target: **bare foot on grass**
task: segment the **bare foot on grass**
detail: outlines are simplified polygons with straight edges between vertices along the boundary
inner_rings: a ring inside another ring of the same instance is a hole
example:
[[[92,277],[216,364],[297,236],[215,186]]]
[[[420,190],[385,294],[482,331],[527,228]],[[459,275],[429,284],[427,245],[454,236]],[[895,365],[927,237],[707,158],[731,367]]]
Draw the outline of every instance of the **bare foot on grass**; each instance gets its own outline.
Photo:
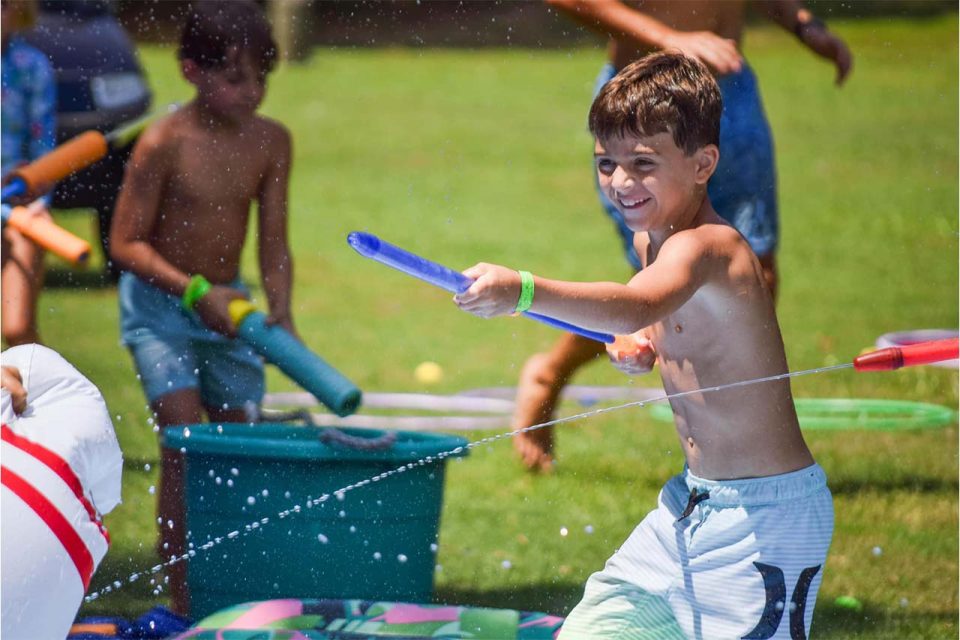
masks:
[[[528,359],[521,372],[511,426],[514,431],[552,420],[557,400],[563,384],[552,367],[547,354],[535,354]],[[528,470],[550,473],[553,469],[554,464],[553,449],[554,441],[553,426],[516,434],[513,439],[514,446]]]

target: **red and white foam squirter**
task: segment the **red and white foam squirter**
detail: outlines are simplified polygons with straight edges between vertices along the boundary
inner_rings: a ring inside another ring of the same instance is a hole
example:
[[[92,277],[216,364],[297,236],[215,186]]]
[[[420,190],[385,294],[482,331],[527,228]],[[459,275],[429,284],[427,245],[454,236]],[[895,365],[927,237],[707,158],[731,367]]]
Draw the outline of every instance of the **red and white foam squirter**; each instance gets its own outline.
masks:
[[[93,573],[109,548],[109,535],[101,519],[121,501],[122,456],[105,402],[95,386],[55,351],[39,345],[24,345],[3,351],[1,364],[18,368],[27,394],[27,409],[16,416],[9,391],[2,390],[2,437],[0,441],[0,483],[2,487],[2,570],[0,633],[4,639],[66,638]]]

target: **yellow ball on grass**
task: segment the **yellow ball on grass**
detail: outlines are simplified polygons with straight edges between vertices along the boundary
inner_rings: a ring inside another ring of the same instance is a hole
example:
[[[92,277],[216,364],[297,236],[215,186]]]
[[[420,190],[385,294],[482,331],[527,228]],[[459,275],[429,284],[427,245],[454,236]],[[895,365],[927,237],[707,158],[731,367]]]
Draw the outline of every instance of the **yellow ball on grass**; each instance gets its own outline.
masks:
[[[418,365],[414,372],[415,379],[422,384],[435,384],[441,381],[443,377],[443,370],[439,364],[431,361],[425,361]]]

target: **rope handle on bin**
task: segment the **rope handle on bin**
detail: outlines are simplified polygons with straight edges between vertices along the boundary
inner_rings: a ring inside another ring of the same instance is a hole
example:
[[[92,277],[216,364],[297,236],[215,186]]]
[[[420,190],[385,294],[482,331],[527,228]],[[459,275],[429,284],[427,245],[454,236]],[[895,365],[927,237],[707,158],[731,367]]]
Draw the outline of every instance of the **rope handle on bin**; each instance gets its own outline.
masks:
[[[368,438],[357,436],[352,436],[334,427],[322,427],[318,439],[325,444],[338,446],[361,451],[376,451],[389,449],[395,444],[397,437],[396,432],[386,432],[377,438]],[[273,422],[289,422],[301,420],[308,426],[317,427],[312,415],[305,409],[291,410],[287,411],[266,409],[254,406],[250,409],[256,413],[247,417],[253,422],[258,422],[266,420]]]
[[[396,432],[390,431],[376,438],[368,438],[350,435],[334,427],[324,427],[320,434],[320,441],[329,445],[337,445],[352,449],[364,451],[377,451],[389,449],[395,444],[397,437]]]

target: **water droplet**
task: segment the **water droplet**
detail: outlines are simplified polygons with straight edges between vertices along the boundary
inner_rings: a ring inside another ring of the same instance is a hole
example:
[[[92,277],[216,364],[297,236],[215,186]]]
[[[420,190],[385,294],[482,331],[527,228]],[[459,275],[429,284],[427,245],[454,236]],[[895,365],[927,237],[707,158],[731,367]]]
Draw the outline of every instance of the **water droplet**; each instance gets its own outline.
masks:
[[[883,552],[881,547],[877,546],[874,546],[872,550],[872,554],[877,557],[881,556]]]
[[[406,555],[404,554],[398,554],[397,558],[398,562],[402,563],[406,563],[408,559]]]
[[[328,537],[321,533],[317,536],[318,541],[322,544],[327,544],[329,541]]]
[[[155,488],[156,487],[152,485],[148,488],[148,492],[150,495],[154,495],[156,490]]]
[[[565,527],[561,527],[560,531],[560,535],[565,538],[568,534],[568,529]]]
[[[249,505],[253,505],[256,503],[256,499],[252,496],[249,496],[247,499],[247,504]]]
[[[511,561],[507,560],[503,560],[501,563],[502,568],[506,570],[512,569],[512,565]]]

